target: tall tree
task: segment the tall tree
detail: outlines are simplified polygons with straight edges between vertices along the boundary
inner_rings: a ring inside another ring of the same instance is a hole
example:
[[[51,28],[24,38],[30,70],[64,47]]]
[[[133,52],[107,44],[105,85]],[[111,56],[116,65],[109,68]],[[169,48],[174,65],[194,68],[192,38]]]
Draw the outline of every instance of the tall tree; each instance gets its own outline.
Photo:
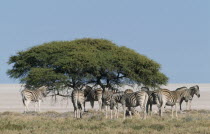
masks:
[[[45,43],[41,45],[33,47],[25,51],[18,52],[16,55],[10,57],[8,64],[12,64],[13,65],[12,69],[8,70],[8,74],[11,78],[20,79],[20,82],[25,84],[30,87],[32,86],[35,87],[43,85],[53,86],[54,87],[63,85],[69,87],[76,88],[84,84],[92,83],[93,84],[100,85],[102,88],[107,87],[113,87],[113,85],[117,85],[129,83],[140,84],[147,86],[155,87],[167,83],[168,78],[164,74],[160,72],[160,65],[154,61],[124,46],[120,47],[108,40],[102,39],[94,39],[86,38],[70,41],[57,41],[53,42]]]

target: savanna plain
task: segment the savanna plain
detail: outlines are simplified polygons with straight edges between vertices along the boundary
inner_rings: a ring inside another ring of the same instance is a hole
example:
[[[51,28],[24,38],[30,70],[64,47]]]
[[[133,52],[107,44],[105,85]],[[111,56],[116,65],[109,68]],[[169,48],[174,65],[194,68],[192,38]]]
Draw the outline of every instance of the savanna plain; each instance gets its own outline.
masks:
[[[17,84],[11,85],[4,84],[0,86],[0,91],[1,95],[0,100],[0,133],[5,134],[30,134],[28,133],[37,134],[71,134],[89,134],[93,133],[108,134],[110,133],[115,134],[122,134],[129,133],[136,134],[140,133],[159,134],[165,133],[166,134],[210,134],[210,91],[208,91],[210,84],[197,84],[200,86],[201,96],[200,98],[194,97],[192,104],[192,110],[181,113],[178,112],[178,118],[171,118],[170,107],[167,107],[163,117],[159,117],[157,113],[147,116],[147,120],[142,120],[142,114],[134,116],[131,120],[129,117],[123,121],[122,112],[119,119],[106,119],[103,112],[97,112],[97,104],[94,110],[91,110],[89,104],[87,103],[88,112],[85,112],[82,119],[75,119],[73,116],[73,109],[71,101],[61,99],[56,103],[52,103],[52,99],[48,98],[47,97],[41,105],[41,113],[34,112],[30,112],[23,114],[24,109],[21,100],[20,91],[21,87]],[[163,88],[167,88],[173,90],[182,86],[190,86],[196,84],[170,84]],[[185,103],[183,103],[183,109],[185,109]],[[31,110],[33,110],[33,104],[31,104]],[[157,110],[155,105],[153,109]]]

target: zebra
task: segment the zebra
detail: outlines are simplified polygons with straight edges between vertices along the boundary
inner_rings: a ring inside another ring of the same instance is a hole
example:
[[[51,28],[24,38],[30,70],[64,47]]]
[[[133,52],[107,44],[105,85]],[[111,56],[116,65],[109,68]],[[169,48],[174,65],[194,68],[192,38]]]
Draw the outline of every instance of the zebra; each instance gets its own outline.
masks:
[[[122,95],[121,100],[120,98],[120,102],[122,105],[124,113],[124,118],[125,120],[126,112],[126,107],[128,108],[129,112],[129,113],[132,119],[131,110],[134,107],[140,106],[142,109],[144,114],[143,119],[146,119],[146,106],[148,99],[148,94],[144,91],[136,91],[138,92],[129,93]],[[114,108],[117,103],[115,99],[111,99],[110,109],[114,109]]]
[[[162,116],[163,110],[166,105],[169,106],[171,106],[172,114],[172,119],[173,117],[173,108],[175,104],[175,106],[176,117],[178,117],[177,114],[177,104],[179,104],[181,100],[181,99],[183,96],[182,91],[176,90],[178,91],[171,91],[167,89],[161,89],[154,91],[155,96],[156,94],[156,100],[159,110],[159,115]]]
[[[94,101],[98,101],[99,105],[99,111],[101,111],[102,103],[102,94],[103,90],[101,88],[93,89],[89,86],[86,86],[85,90],[84,88],[85,102],[87,102],[89,101],[91,105],[92,109],[94,106]],[[85,110],[85,103],[84,104],[84,112]]]
[[[199,99],[200,95],[199,87],[200,86],[197,85],[193,86],[188,89],[187,87],[182,87],[175,90],[178,91],[176,90],[182,91],[183,97],[184,97],[186,98],[182,98],[180,102],[180,111],[182,111],[181,105],[184,100],[185,100],[186,104],[186,110],[191,110],[191,103],[194,96],[195,94]]]
[[[105,111],[106,117],[107,119],[107,115],[108,107],[110,104],[111,97],[113,96],[114,92],[109,90],[105,91],[107,90],[105,90],[102,95],[102,107],[103,109],[105,105]]]
[[[84,105],[85,101],[84,91],[80,90],[73,90],[71,95],[72,101],[74,108],[74,117],[77,118],[82,118],[82,112],[83,110],[81,109],[84,109]]]
[[[43,99],[42,98],[47,96],[47,87],[45,86],[43,86],[35,90],[28,89],[26,88],[23,90],[21,92],[22,99],[24,107],[24,112],[25,114],[28,110],[29,112],[29,110],[28,106],[30,102],[35,102],[35,112],[36,110],[36,104],[38,101],[38,110],[40,113],[40,104],[42,100],[43,102]]]
[[[132,93],[135,92],[131,89],[127,89],[123,92],[126,93]]]
[[[125,93],[123,92],[120,92],[113,94],[110,99],[110,103],[109,101],[110,105],[111,113],[111,120],[113,118],[112,113],[114,108],[115,112],[115,118],[118,118],[119,113],[118,115],[119,110],[118,107],[119,109],[118,104],[119,103],[121,103],[122,98]]]
[[[150,109],[150,114],[152,114],[152,106],[153,104],[157,104],[156,100],[155,96],[156,97],[154,93],[154,91],[150,91],[148,87],[142,87],[141,90],[142,91],[148,92],[147,93],[149,97],[148,100],[146,107],[146,111],[148,115]]]

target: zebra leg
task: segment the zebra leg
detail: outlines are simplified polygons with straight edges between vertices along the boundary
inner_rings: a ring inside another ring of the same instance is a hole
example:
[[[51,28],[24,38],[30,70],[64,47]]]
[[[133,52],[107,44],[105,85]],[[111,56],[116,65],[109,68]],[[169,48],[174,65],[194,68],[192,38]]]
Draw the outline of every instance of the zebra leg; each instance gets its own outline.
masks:
[[[173,106],[171,106],[171,109],[172,115],[171,115],[173,119]]]
[[[99,106],[99,111],[102,111],[102,102],[101,98],[98,102]]]
[[[85,105],[81,104],[80,113],[80,118],[82,118],[84,106]]]
[[[41,112],[40,108],[41,100],[39,100],[38,103],[38,108],[39,112]]]
[[[160,115],[162,118],[164,107],[166,106],[166,102],[163,102],[160,108]]]
[[[30,100],[25,100],[25,105],[28,112],[29,110],[28,106],[30,102]]]
[[[37,103],[38,102],[34,102],[34,110],[36,113],[37,109],[36,111]]]
[[[116,111],[115,110],[116,114],[115,113],[116,116],[114,117],[118,118],[119,112],[118,106],[117,104]]]
[[[74,109],[74,116],[76,119],[77,116],[77,112],[75,107]]]
[[[187,100],[186,105],[186,110],[188,110],[189,102]]]
[[[177,108],[179,103],[176,103],[175,106],[176,118],[178,118],[177,113]]]
[[[189,104],[189,110],[191,110],[191,103],[192,101],[190,99]]]
[[[93,111],[94,104],[94,101],[90,101],[90,103]]]
[[[86,112],[85,107],[85,100],[84,103],[84,112]]]
[[[79,118],[79,111],[77,107],[76,112],[77,116],[76,114],[77,118]]]
[[[123,110],[124,116],[123,114],[123,119],[126,119],[126,109],[124,105],[123,106]]]
[[[150,103],[150,114],[152,117],[152,103]]]
[[[112,113],[113,110],[111,108],[110,112],[111,116],[111,120],[113,118]]]
[[[105,108],[106,120],[107,118],[108,106],[106,105],[105,104]]]
[[[143,109],[142,109],[144,113],[143,118],[144,119],[146,119],[147,115],[145,106],[143,106]],[[150,113],[152,112],[151,110]]]
[[[150,106],[149,101],[146,106],[146,111],[148,115],[149,113],[149,104]]]
[[[131,108],[128,108],[130,117],[132,120],[132,115]]]

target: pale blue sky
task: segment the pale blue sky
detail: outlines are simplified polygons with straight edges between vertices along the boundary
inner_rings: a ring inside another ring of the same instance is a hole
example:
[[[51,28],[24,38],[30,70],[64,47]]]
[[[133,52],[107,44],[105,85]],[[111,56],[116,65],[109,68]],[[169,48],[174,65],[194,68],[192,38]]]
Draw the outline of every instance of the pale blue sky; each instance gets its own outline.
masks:
[[[162,65],[161,71],[169,77],[169,83],[210,83],[210,25],[209,21],[210,17],[210,4],[209,0],[121,0],[36,0],[32,1],[26,0],[6,0],[0,2],[0,77],[0,83],[18,83],[19,81],[10,78],[6,75],[6,71],[11,67],[6,63],[11,55],[13,55],[22,50],[26,50],[31,47],[46,42],[62,40],[72,40],[85,37],[96,38],[103,38],[108,39],[121,46],[126,46],[153,59]]]

